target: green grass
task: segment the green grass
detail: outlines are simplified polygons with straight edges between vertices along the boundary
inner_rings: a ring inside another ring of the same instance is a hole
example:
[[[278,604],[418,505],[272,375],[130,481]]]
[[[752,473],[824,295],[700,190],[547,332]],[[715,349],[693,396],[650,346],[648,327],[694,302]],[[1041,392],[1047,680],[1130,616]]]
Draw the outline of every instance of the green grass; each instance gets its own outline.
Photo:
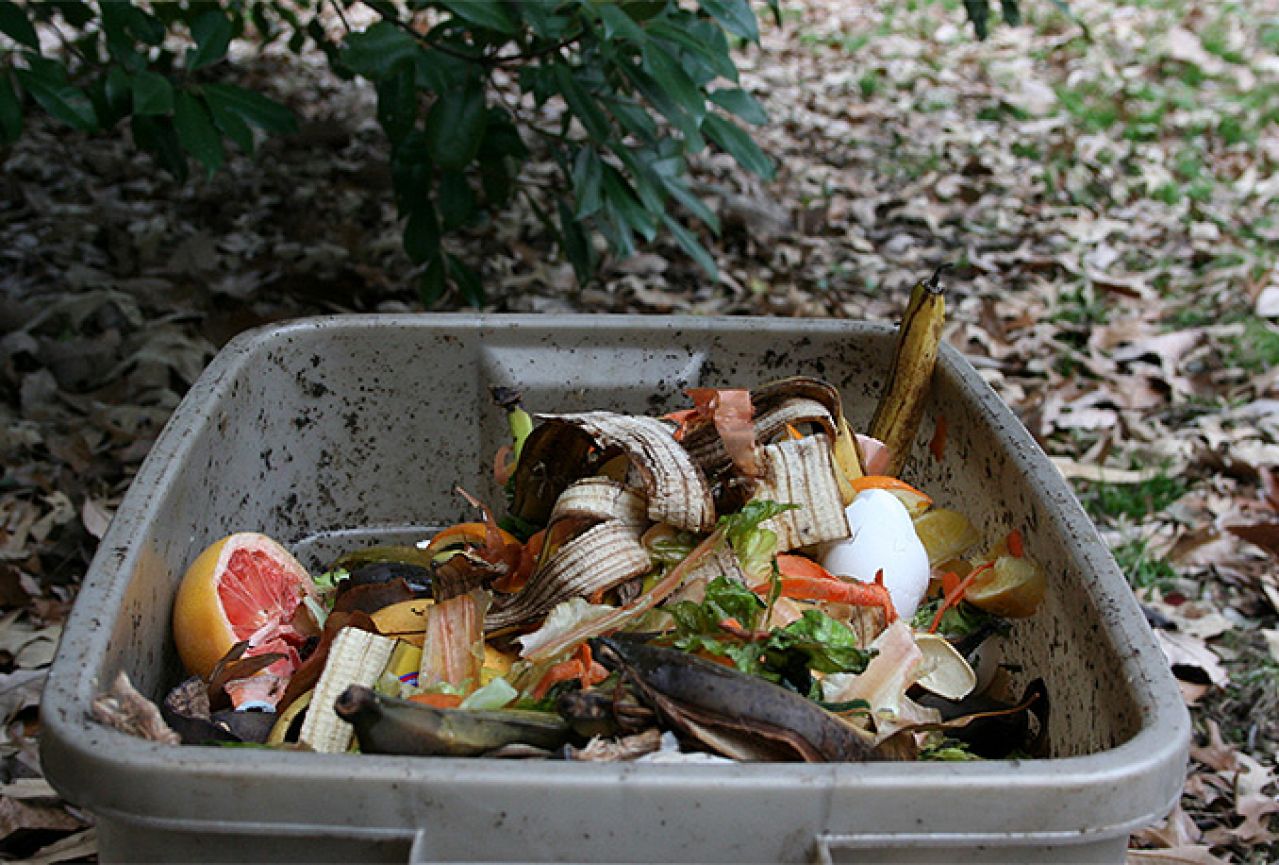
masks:
[[[1260,373],[1279,364],[1279,330],[1259,317],[1249,315],[1245,318],[1243,334],[1227,353],[1225,360],[1229,366],[1237,367],[1250,373]]]
[[[1084,483],[1078,496],[1094,520],[1101,521],[1105,518],[1125,517],[1139,522],[1152,514],[1160,514],[1187,492],[1188,488],[1182,479],[1161,473],[1150,479],[1139,483],[1127,484]]]
[[[1134,589],[1156,587],[1166,592],[1178,575],[1176,571],[1166,560],[1151,557],[1146,540],[1134,540],[1113,548],[1112,553],[1117,563]]]
[[[876,70],[869,70],[859,78],[858,85],[860,91],[863,98],[869,100],[878,92],[882,85],[883,81],[882,75]]]

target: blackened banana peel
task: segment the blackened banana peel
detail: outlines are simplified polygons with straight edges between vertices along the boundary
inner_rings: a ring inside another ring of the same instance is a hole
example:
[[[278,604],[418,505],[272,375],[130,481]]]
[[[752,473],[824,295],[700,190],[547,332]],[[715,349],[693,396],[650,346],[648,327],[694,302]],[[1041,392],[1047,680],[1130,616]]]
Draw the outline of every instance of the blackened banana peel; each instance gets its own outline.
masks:
[[[841,762],[883,760],[887,755],[873,747],[865,733],[799,695],[766,681],[678,650],[663,648],[620,635],[591,640],[592,653],[607,667],[621,671],[667,723],[708,750],[741,761],[768,761]]]

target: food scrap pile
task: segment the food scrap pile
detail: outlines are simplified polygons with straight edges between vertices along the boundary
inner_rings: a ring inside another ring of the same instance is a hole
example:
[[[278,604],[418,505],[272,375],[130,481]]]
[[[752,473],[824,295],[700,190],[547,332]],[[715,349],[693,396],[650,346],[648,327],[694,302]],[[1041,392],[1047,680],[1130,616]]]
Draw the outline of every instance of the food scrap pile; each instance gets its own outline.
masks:
[[[615,760],[751,760],[829,761],[994,758],[1042,754],[1048,700],[1039,681],[1017,691],[989,647],[1008,630],[1008,619],[1033,615],[1047,588],[1044,570],[1026,554],[1018,532],[991,542],[960,511],[934,506],[928,494],[899,479],[915,437],[936,359],[945,300],[935,278],[917,285],[900,330],[892,374],[866,435],[852,432],[835,386],[811,377],[786,378],[749,389],[690,389],[691,408],[660,418],[599,411],[531,416],[512,392],[495,392],[513,438],[495,459],[495,475],[508,494],[505,516],[459,489],[477,511],[477,520],[448,527],[418,545],[349,551],[315,578],[278,543],[258,533],[237,533],[213,545],[190,566],[175,600],[172,631],[189,678],[167,694],[160,711],[186,743],[234,742],[326,752]]]

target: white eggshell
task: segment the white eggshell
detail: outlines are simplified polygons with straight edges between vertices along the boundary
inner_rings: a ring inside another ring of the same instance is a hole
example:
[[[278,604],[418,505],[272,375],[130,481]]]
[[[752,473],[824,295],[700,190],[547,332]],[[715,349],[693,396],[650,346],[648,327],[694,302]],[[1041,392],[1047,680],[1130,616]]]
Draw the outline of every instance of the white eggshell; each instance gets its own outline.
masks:
[[[825,552],[822,565],[833,574],[854,578],[863,582],[873,582],[877,571],[884,570],[884,580],[899,616],[907,620],[913,616],[927,589],[930,577],[928,554],[916,533],[910,516],[904,505],[892,493],[878,489],[869,489],[859,493],[845,509],[851,533],[850,538],[831,545]]]

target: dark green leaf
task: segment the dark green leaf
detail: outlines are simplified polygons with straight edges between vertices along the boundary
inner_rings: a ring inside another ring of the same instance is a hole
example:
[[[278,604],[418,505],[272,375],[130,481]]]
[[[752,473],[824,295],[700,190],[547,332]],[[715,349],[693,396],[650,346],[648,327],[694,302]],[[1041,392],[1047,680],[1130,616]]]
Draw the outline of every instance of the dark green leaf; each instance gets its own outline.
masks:
[[[714,260],[700,243],[694,234],[682,225],[668,213],[662,213],[662,221],[670,231],[680,246],[712,279],[718,281],[718,271]]]
[[[203,94],[210,104],[216,103],[225,110],[234,112],[248,122],[261,128],[268,132],[292,134],[297,131],[296,120],[289,109],[258,93],[233,85],[218,85],[210,84],[203,87]]]
[[[419,294],[423,304],[427,308],[432,307],[443,295],[447,286],[445,275],[445,265],[442,254],[429,260],[426,268],[421,275],[419,283]]]
[[[713,102],[748,123],[755,125],[761,125],[767,123],[768,117],[762,106],[745,90],[735,88],[731,89],[719,89],[712,92],[710,97]]]
[[[722,631],[720,624],[727,619],[735,619],[743,629],[754,630],[766,606],[745,584],[722,577],[715,577],[706,586],[703,599],[700,603],[689,601],[681,601],[667,607],[676,621],[677,633],[682,637],[698,634],[719,635]],[[676,646],[681,645],[677,637]]]
[[[989,0],[962,0],[969,19],[973,25],[975,34],[979,40],[985,40],[988,35]]]
[[[90,81],[88,88],[88,95],[93,105],[99,125],[103,128],[109,128],[131,112],[133,103],[132,88],[132,78],[123,66],[112,64],[106,75]]]
[[[620,6],[609,3],[605,3],[597,6],[604,28],[605,38],[609,40],[620,38],[641,46],[647,37],[644,31]]]
[[[611,131],[606,117],[596,101],[587,90],[575,77],[573,71],[567,64],[557,63],[554,67],[555,76],[562,96],[575,116],[580,120],[590,136],[597,141],[605,141],[609,136]]]
[[[150,46],[158,46],[162,44],[167,33],[165,25],[156,17],[150,14],[137,5],[129,4],[127,16],[128,26],[135,37]]]
[[[586,235],[577,219],[563,201],[558,201],[557,208],[560,224],[561,244],[564,252],[572,266],[579,285],[585,285],[593,274],[594,252]]]
[[[1001,0],[1001,12],[1004,22],[1009,26],[1019,26],[1021,22],[1021,15],[1018,0]]]
[[[444,91],[432,106],[426,120],[426,142],[432,158],[442,169],[461,170],[473,160],[483,139],[488,117],[483,92],[478,82],[470,82],[466,87]]]
[[[23,119],[21,102],[15,90],[10,76],[7,71],[0,71],[0,143],[8,145],[17,140],[21,133]]]
[[[385,18],[397,18],[399,14],[399,10],[396,5],[388,0],[365,0],[365,5],[367,5]]]
[[[506,35],[514,35],[519,27],[499,0],[442,0],[441,5],[462,19],[474,25]]]
[[[131,85],[133,112],[140,115],[149,115],[168,114],[174,110],[174,91],[168,79],[157,73],[145,70],[134,74]]]
[[[444,229],[449,230],[462,226],[471,219],[475,211],[475,201],[473,192],[463,172],[444,172],[440,179],[437,201]]]
[[[414,80],[414,71],[411,62],[406,60],[401,63],[392,74],[378,81],[375,86],[377,93],[377,117],[390,142],[394,146],[402,142],[415,125],[417,113],[417,92]]]
[[[574,162],[573,177],[574,196],[577,205],[575,214],[577,219],[584,219],[595,213],[602,206],[601,187],[602,171],[603,167],[598,155],[593,148],[585,146],[580,149]]]
[[[131,125],[134,141],[136,146],[153,154],[161,167],[179,180],[185,180],[187,173],[187,161],[179,142],[172,120],[167,117],[135,116],[131,117]]]
[[[628,147],[619,142],[611,142],[610,146],[614,154],[622,163],[630,175],[630,180],[641,203],[651,214],[662,211],[665,206],[664,197],[659,190],[654,169],[655,162],[653,151]]]
[[[26,16],[24,10],[9,0],[0,0],[0,31],[18,43],[38,52],[40,48],[39,39],[33,26]]]
[[[708,115],[703,122],[703,129],[710,139],[731,155],[746,169],[766,179],[771,179],[775,170],[773,162],[763,153],[746,132],[732,122],[715,115]]]
[[[221,132],[229,138],[245,153],[252,153],[254,148],[254,139],[252,131],[239,113],[230,108],[226,102],[211,95],[206,90],[205,101],[215,124]]]
[[[817,610],[803,611],[802,618],[771,634],[764,647],[769,666],[784,670],[791,662],[782,656],[796,654],[800,656],[800,663],[811,669],[826,673],[858,673],[863,672],[872,654],[859,648],[856,635],[847,625]]]
[[[686,51],[686,56],[701,63],[710,73],[704,77],[709,80],[717,74],[736,82],[738,74],[722,31],[706,22],[690,20],[683,26],[677,26],[666,21],[652,27],[652,34],[673,43]]]
[[[639,202],[626,179],[610,165],[603,165],[602,186],[603,195],[630,228],[649,241],[655,239],[657,227],[654,215]]]
[[[700,122],[705,113],[705,102],[702,92],[693,82],[679,63],[670,53],[660,46],[650,41],[643,49],[644,69],[677,106],[696,122]]]
[[[625,96],[620,96],[614,99],[607,99],[609,109],[625,129],[645,143],[651,143],[655,141],[657,136],[657,127],[649,113],[629,97]]]
[[[759,38],[758,24],[748,0],[698,0],[702,10],[720,22],[728,32],[741,38],[756,42]]]
[[[985,627],[990,627],[1000,630],[1007,630],[1007,621],[984,611],[966,601],[961,601],[956,605],[949,608],[944,612],[937,632],[949,637],[958,637],[967,635]],[[922,602],[912,620],[912,627],[921,630],[929,628],[944,598],[937,597]]]
[[[56,119],[77,129],[88,131],[97,127],[97,118],[91,103],[82,91],[66,83],[59,83],[54,79],[40,75],[34,66],[28,70],[20,69],[14,70],[22,87],[46,112]]]
[[[428,201],[418,201],[411,212],[403,233],[403,244],[406,253],[413,262],[420,264],[440,256],[440,228],[434,206]]]
[[[595,224],[608,242],[609,247],[618,258],[623,259],[628,258],[636,252],[633,233],[623,218],[607,199],[602,214],[604,218],[596,217]]]
[[[129,28],[131,6],[125,3],[115,3],[109,2],[101,5],[101,25],[106,37],[108,51],[111,57],[129,69],[136,71],[146,67],[146,60],[135,48],[136,39]]]
[[[528,156],[528,151],[510,115],[502,108],[489,108],[489,119],[482,146],[485,153],[510,157],[521,160]]]
[[[376,81],[388,76],[397,63],[406,58],[413,58],[419,51],[418,43],[411,35],[388,21],[379,21],[363,31],[350,34],[346,40],[346,45],[341,52],[341,59],[351,70],[368,79]]]
[[[475,271],[454,255],[447,254],[448,276],[457,287],[463,299],[477,309],[485,304],[485,292],[480,276]]]
[[[513,190],[512,179],[507,159],[503,157],[496,158],[481,158],[479,168],[481,186],[487,203],[491,207],[499,206],[508,201]]]
[[[419,49],[413,56],[415,67],[416,82],[419,88],[437,93],[453,88],[465,86],[466,82],[476,77],[474,65],[450,56],[436,50]]]
[[[174,125],[183,148],[205,167],[211,177],[223,163],[224,153],[220,136],[205,105],[194,95],[185,91],[176,93],[174,109]]]
[[[220,61],[225,57],[233,31],[232,22],[218,9],[209,9],[195,18],[190,27],[196,46],[188,51],[186,58],[186,67],[191,70],[199,69]]]
[[[48,5],[59,11],[68,24],[77,29],[82,28],[93,19],[94,15],[92,8],[80,0],[47,0]]]
[[[680,177],[662,175],[662,180],[667,191],[688,210],[690,214],[704,223],[717,235],[720,230],[720,224],[717,215],[699,198],[688,189]]]

